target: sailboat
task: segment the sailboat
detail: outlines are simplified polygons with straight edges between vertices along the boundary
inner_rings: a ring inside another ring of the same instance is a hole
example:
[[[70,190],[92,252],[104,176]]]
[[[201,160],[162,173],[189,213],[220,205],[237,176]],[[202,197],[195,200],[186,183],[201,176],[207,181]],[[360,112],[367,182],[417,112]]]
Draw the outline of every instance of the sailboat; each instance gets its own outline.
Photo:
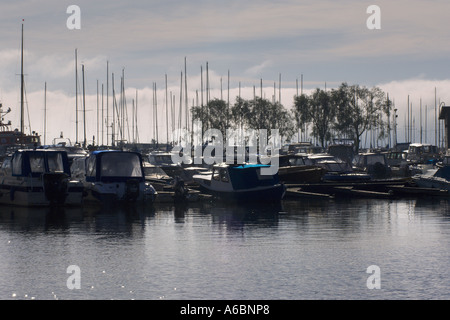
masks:
[[[23,23],[22,26],[21,51],[21,106],[20,110],[21,114],[20,129],[16,129],[12,130],[10,121],[4,123],[4,115],[8,114],[12,110],[9,108],[5,111],[1,103],[0,104],[0,156],[3,157],[10,153],[11,153],[18,149],[23,148],[35,148],[41,145],[40,137],[37,133],[27,134],[24,133],[24,85],[23,58]]]

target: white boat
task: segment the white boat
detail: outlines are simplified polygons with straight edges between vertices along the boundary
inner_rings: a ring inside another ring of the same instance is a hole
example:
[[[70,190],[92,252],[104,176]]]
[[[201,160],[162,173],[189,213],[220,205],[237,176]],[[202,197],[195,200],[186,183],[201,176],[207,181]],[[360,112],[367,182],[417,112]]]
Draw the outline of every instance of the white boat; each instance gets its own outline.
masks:
[[[83,200],[83,184],[71,178],[70,168],[67,153],[64,151],[36,150],[17,150],[12,156],[8,157],[3,161],[0,173],[0,203],[3,204],[23,206],[77,205],[81,205]]]
[[[446,156],[441,163],[432,169],[430,169],[421,174],[414,175],[412,178],[418,187],[423,188],[431,188],[450,191],[450,156]]]
[[[261,169],[265,167],[269,167],[268,165],[254,164],[250,164],[232,165],[223,163],[214,165],[211,172],[194,175],[193,178],[200,186],[202,190],[218,198],[228,200],[245,201],[258,201],[262,202],[269,201],[280,201],[284,196],[286,188],[279,180],[278,173],[271,175],[266,175],[262,174]]]
[[[88,151],[87,151],[83,148],[81,146],[72,144],[72,142],[67,138],[57,138],[53,139],[53,143],[50,145],[46,145],[38,147],[42,149],[53,150],[59,150],[66,151],[68,156],[69,162],[71,165],[72,163],[74,158],[84,158],[88,155]]]
[[[438,148],[436,146],[429,144],[413,143],[409,145],[407,153],[407,159],[408,163],[413,164],[428,164],[426,163],[434,164],[439,161],[440,156]]]
[[[84,159],[74,159],[72,166],[72,172],[74,176],[83,182],[87,195],[85,200],[89,201],[105,203],[119,201],[135,202],[140,201],[153,201],[157,195],[156,191],[150,183],[145,181],[145,177],[142,160],[140,153],[130,151],[112,150],[101,150],[92,152]]]

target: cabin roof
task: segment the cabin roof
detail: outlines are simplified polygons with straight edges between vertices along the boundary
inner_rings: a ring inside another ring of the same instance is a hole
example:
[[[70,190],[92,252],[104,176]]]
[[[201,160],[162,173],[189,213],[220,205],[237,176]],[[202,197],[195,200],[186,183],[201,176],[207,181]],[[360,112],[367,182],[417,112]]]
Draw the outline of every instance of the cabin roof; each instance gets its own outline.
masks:
[[[242,169],[253,168],[257,168],[270,167],[269,165],[263,164],[239,164],[237,165],[233,164],[221,163],[219,164],[215,164],[214,167],[219,168],[224,168],[228,167],[231,169]]]
[[[439,119],[445,119],[449,117],[448,115],[450,112],[450,106],[443,106],[441,109],[441,110],[439,114]]]

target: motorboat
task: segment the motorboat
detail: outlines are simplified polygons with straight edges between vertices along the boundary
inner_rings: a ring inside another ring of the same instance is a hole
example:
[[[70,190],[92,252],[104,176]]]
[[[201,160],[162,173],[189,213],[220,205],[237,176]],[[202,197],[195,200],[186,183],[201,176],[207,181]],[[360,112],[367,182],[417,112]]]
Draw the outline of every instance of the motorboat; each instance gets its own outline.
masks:
[[[287,154],[285,155],[278,155],[278,160],[279,166],[278,173],[280,181],[287,183],[317,183],[321,181],[322,177],[325,172],[325,169],[319,166],[315,165],[307,165],[307,156],[299,154]]]
[[[18,150],[4,160],[0,170],[0,203],[4,204],[24,206],[76,205],[81,205],[83,201],[83,184],[71,178],[70,166],[66,151],[44,150]]]
[[[412,179],[418,187],[423,188],[430,188],[450,191],[450,156],[446,155],[443,160],[443,161],[439,163],[432,169],[430,169],[421,174],[412,175]]]
[[[73,161],[73,159],[78,158],[84,158],[88,155],[88,151],[83,148],[79,145],[75,145],[67,138],[57,138],[53,139],[53,143],[50,145],[44,145],[39,147],[40,149],[55,150],[62,150],[67,152],[70,166],[71,165]]]
[[[204,173],[192,176],[194,180],[198,183],[202,191],[206,192],[215,197],[226,200],[231,200],[240,202],[253,201],[280,201],[284,196],[286,188],[284,184],[280,183],[278,173],[272,174],[266,174],[262,169],[271,167],[269,165],[257,164],[233,164],[221,163],[213,165],[210,173]]]
[[[72,166],[72,171],[74,176],[83,182],[87,194],[86,201],[102,202],[103,203],[111,201],[125,201],[129,202],[144,201],[153,201],[158,193],[151,184],[145,180],[145,176],[141,154],[137,152],[117,150],[98,150],[92,152],[84,159],[74,159]]]
[[[388,165],[391,169],[392,175],[394,177],[407,177],[411,175],[410,165],[409,164],[407,160],[407,154],[409,154],[405,151],[397,151],[393,150],[386,153],[386,160]]]
[[[435,163],[440,160],[440,156],[438,148],[436,146],[429,144],[413,143],[409,145],[407,153],[407,159],[408,163],[413,164],[424,164],[432,162]]]
[[[315,155],[310,155],[305,163],[312,165],[320,167],[324,170],[324,174],[322,176],[322,181],[327,182],[350,182],[367,181],[371,179],[370,175],[366,173],[362,172],[355,172],[350,164],[347,162],[329,154],[319,154]]]
[[[378,153],[368,152],[366,153],[361,153],[355,156],[352,163],[353,165],[353,170],[357,172],[363,172],[369,174],[372,178],[377,179],[384,179],[392,177],[392,171],[387,162],[386,155],[383,153]]]

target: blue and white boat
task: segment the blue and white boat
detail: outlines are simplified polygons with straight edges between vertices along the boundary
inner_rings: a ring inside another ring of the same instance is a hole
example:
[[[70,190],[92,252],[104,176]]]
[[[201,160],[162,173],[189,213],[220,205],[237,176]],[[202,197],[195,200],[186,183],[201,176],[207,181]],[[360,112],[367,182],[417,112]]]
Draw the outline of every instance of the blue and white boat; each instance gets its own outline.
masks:
[[[141,154],[137,152],[116,150],[100,150],[91,152],[85,159],[75,159],[72,165],[72,171],[75,176],[83,182],[87,195],[85,201],[91,201],[105,203],[120,201],[134,202],[139,201],[153,201],[157,193],[153,186],[145,180],[145,176]]]
[[[256,164],[250,164],[232,165],[223,163],[214,165],[211,172],[199,174],[193,176],[194,181],[199,184],[202,191],[206,192],[214,196],[225,200],[248,201],[280,201],[284,196],[286,189],[285,185],[279,182],[278,173],[268,175],[262,174],[261,169],[270,167],[268,165]]]
[[[83,201],[83,184],[71,178],[70,166],[67,154],[65,151],[44,150],[18,150],[11,156],[4,159],[0,171],[0,204],[24,206],[76,205],[81,205]]]

